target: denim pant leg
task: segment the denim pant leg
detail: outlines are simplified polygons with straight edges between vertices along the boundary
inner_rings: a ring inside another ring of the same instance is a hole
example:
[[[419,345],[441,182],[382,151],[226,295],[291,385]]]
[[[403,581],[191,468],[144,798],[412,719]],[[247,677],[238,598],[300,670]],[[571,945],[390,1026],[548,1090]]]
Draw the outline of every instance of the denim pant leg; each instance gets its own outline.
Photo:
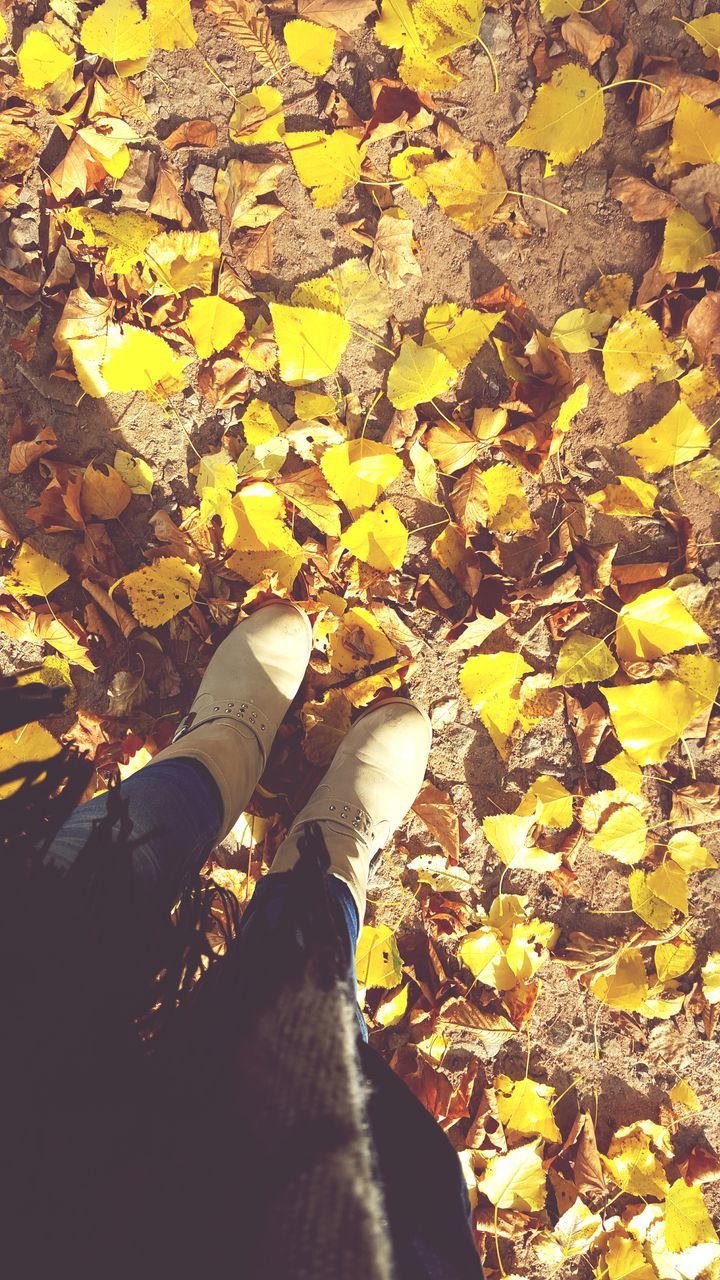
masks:
[[[144,768],[120,784],[120,802],[125,814],[124,822],[131,848],[130,856],[133,878],[144,897],[169,910],[177,900],[185,884],[207,859],[215,843],[222,819],[222,804],[218,788],[208,771],[196,761],[177,758]],[[46,862],[57,870],[69,872],[94,829],[108,814],[108,793],[104,793],[77,808],[58,831],[46,855]],[[120,824],[116,821],[108,831],[108,842],[118,839]]]

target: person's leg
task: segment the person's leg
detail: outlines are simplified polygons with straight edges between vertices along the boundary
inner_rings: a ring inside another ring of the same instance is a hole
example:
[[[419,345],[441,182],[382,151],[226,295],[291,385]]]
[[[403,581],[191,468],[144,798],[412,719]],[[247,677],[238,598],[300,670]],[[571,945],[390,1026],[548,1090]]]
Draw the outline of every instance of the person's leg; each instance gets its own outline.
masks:
[[[119,814],[108,835],[130,854],[132,872],[146,893],[171,908],[188,877],[200,868],[215,844],[226,835],[248,803],[264,767],[275,734],[302,681],[312,648],[312,632],[307,615],[286,600],[263,607],[237,626],[213,655],[190,711],[181,724],[173,743],[119,788],[119,796],[99,796],[73,813],[56,835],[46,855],[47,863],[64,872],[74,865],[95,824],[106,817],[111,798]]]
[[[339,747],[326,775],[296,819],[277,852],[270,871],[277,874],[293,867],[299,858],[298,835],[310,823],[319,823],[329,855],[331,873],[346,884],[356,905],[360,923],[364,920],[367,883],[371,861],[387,842],[415,800],[425,774],[431,741],[431,726],[426,713],[409,699],[393,697],[368,710],[355,723]]]
[[[207,859],[217,840],[223,817],[223,808],[219,790],[209,772],[195,760],[177,758],[140,771],[121,784],[119,797],[103,793],[74,811],[58,831],[46,856],[46,862],[56,870],[67,873],[76,862],[98,824],[103,824],[103,834],[107,841],[127,851],[134,881],[143,897],[170,909],[177,900],[185,884]]]

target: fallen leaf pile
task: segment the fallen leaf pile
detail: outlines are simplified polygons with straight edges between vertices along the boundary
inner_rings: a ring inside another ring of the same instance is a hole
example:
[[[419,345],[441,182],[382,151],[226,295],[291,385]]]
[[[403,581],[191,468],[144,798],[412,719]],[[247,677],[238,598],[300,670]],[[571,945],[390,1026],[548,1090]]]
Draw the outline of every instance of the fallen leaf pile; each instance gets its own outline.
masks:
[[[140,768],[168,741],[216,644],[254,604],[273,595],[297,599],[313,621],[315,647],[299,710],[281,730],[261,789],[212,873],[245,904],[294,814],[331,760],[356,713],[440,657],[453,673],[446,721],[464,717],[501,784],[488,783],[474,815],[456,810],[451,782],[425,782],[403,842],[384,857],[400,898],[374,894],[357,953],[358,980],[372,1039],[448,1133],[460,1153],[487,1273],[594,1274],[601,1280],[693,1280],[720,1276],[720,1248],[703,1193],[720,1175],[718,1157],[687,1130],[688,1118],[714,1104],[694,1091],[691,1070],[622,1120],[571,1076],[567,1088],[529,1058],[547,988],[582,1003],[599,1053],[602,1040],[683,1026],[706,1049],[720,1018],[720,950],[697,926],[692,905],[718,865],[710,847],[720,796],[712,771],[719,744],[717,543],[700,544],[685,500],[692,485],[712,504],[720,497],[720,17],[712,12],[684,20],[678,57],[636,48],[617,0],[583,9],[572,0],[518,0],[489,11],[477,0],[150,0],[53,1],[0,13],[0,283],[15,380],[0,385],[9,426],[3,452],[9,500],[0,506],[0,633],[36,678],[67,689],[65,716],[0,738],[0,765],[45,758],[67,742],[94,760],[97,789]],[[632,141],[608,186],[624,217],[655,236],[656,259],[642,277],[591,268],[547,326],[538,325],[511,278],[459,305],[447,293],[419,302],[427,217],[442,218],[473,254],[540,238],[538,217],[571,218],[563,202],[591,148],[611,147],[620,120]],[[488,31],[506,21],[534,84],[501,147],[452,107],[477,58],[490,89],[504,95]],[[153,99],[178,58],[229,103],[225,117],[158,118]],[[598,481],[595,457],[572,451],[580,430],[604,429],[599,403],[632,403],[633,428]],[[288,276],[277,242],[333,215],[333,265]],[[174,502],[155,452],[134,445],[134,421],[187,438],[188,468]],[[105,448],[92,458],[68,424],[81,400],[114,417]],[[556,759],[531,745],[554,727],[569,749]],[[361,362],[372,371],[372,394],[352,377]],[[538,164],[535,186],[510,176]]]

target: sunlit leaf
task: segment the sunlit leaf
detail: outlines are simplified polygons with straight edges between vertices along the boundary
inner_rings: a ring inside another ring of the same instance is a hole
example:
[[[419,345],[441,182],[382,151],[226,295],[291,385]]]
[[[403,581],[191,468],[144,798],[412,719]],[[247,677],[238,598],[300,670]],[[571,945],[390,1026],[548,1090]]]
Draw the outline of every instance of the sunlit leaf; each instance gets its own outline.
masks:
[[[194,602],[200,581],[201,569],[177,557],[164,557],[120,578],[113,589],[121,586],[128,596],[133,614],[143,626],[156,627],[168,621]]]
[[[27,542],[23,542],[18,550],[11,568],[0,580],[2,590],[15,597],[38,596],[47,596],[59,586],[68,580],[69,575],[61,565],[47,557]]]
[[[552,1087],[527,1078],[515,1081],[505,1075],[495,1076],[494,1085],[496,1094],[498,1113],[503,1124],[509,1131],[533,1137],[537,1136],[551,1142],[562,1142],[562,1136],[553,1115],[551,1104],[556,1092]]]
[[[387,396],[396,409],[410,409],[421,403],[432,401],[437,396],[444,396],[456,379],[458,372],[442,352],[429,347],[420,347],[411,338],[404,338],[400,353],[390,370],[387,383]]]
[[[302,19],[297,19],[286,23],[283,33],[290,61],[310,74],[317,76],[326,74],[332,61],[335,34],[333,30]]]
[[[540,150],[545,153],[553,164],[570,164],[602,136],[605,118],[604,98],[601,87],[586,68],[575,64],[569,64],[553,72],[549,82],[539,86],[526,118],[518,130],[508,141],[508,145]]]
[[[384,925],[372,926],[364,925],[358,941],[355,960],[358,983],[364,987],[393,989],[397,986],[402,976],[402,963],[398,950],[395,935],[391,929]]]
[[[674,118],[670,146],[670,158],[674,165],[692,164],[697,165],[720,162],[720,116],[684,92],[680,96],[678,108]]]
[[[194,298],[191,302],[185,325],[200,359],[205,359],[214,353],[224,350],[245,326],[245,317],[243,311],[234,304],[216,296],[201,298]]]
[[[341,544],[355,556],[376,569],[387,571],[401,568],[405,555],[408,538],[408,531],[393,505],[387,501],[379,504],[374,510],[365,512],[346,529],[341,538]]]
[[[272,302],[270,308],[278,349],[281,378],[291,385],[319,380],[334,373],[350,340],[351,332],[349,323],[340,315],[307,307],[298,307]]]
[[[507,182],[492,148],[482,144],[476,151],[464,150],[445,159],[429,163],[422,168],[422,179],[444,213],[461,229],[473,233],[488,225],[508,194]]]
[[[643,383],[654,380],[660,382],[679,376],[681,370],[675,359],[675,349],[654,320],[644,312],[637,310],[630,310],[609,329],[603,349],[603,369],[608,386],[615,394],[624,394]]]
[[[655,474],[690,461],[710,446],[711,440],[707,429],[698,419],[684,400],[679,400],[658,422],[632,438],[622,445],[648,473]]]
[[[544,1207],[546,1196],[546,1177],[540,1152],[541,1138],[531,1143],[520,1146],[506,1153],[492,1157],[478,1183],[478,1188],[498,1209],[517,1209],[527,1212],[537,1212]]]
[[[621,805],[613,811],[590,841],[591,846],[623,863],[633,864],[639,861],[645,854],[648,827],[646,820],[633,805]]]
[[[616,645],[618,656],[624,663],[642,659],[650,661],[689,646],[707,643],[709,638],[682,603],[676,593],[666,586],[643,593],[622,607],[618,615],[616,630]]]
[[[340,131],[330,134],[317,131],[295,132],[286,131],[284,141],[289,150],[299,178],[304,186],[311,189],[313,203],[319,208],[327,208],[337,203],[345,190],[359,180],[363,152],[355,138],[348,133]]]
[[[714,252],[715,246],[712,234],[688,211],[678,208],[671,213],[666,223],[660,267],[664,273],[681,272],[692,273],[698,271],[709,255]]]
[[[610,678],[618,669],[618,665],[603,638],[590,635],[581,631],[574,631],[563,644],[558,657],[555,674],[551,685],[562,687],[599,681]]]
[[[384,491],[403,472],[402,461],[390,446],[363,438],[359,438],[327,449],[321,459],[322,472],[331,487],[353,515],[372,506]]]

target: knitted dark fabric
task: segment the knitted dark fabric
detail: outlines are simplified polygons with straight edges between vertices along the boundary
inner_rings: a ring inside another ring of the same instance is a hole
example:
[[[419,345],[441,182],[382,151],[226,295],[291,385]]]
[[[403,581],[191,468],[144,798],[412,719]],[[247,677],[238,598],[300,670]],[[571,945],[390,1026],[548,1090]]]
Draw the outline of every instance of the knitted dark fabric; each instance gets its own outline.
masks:
[[[4,1033],[0,1059],[3,1136],[2,1237],[8,1275],[31,1280],[51,1274],[93,1280],[232,1276],[281,1280],[472,1280],[483,1277],[470,1226],[459,1162],[443,1133],[405,1086],[359,1038],[348,974],[347,937],[327,889],[327,855],[317,828],[304,842],[282,927],[269,934],[251,907],[238,935],[232,901],[212,889],[191,888],[182,902],[174,925],[140,908],[129,874],[129,837],[109,845],[101,823],[70,876],[62,880],[37,867],[41,829],[54,824],[37,820],[38,792],[32,804],[12,801],[0,886],[0,978]],[[211,930],[227,931],[228,953],[216,963],[207,939]]]

